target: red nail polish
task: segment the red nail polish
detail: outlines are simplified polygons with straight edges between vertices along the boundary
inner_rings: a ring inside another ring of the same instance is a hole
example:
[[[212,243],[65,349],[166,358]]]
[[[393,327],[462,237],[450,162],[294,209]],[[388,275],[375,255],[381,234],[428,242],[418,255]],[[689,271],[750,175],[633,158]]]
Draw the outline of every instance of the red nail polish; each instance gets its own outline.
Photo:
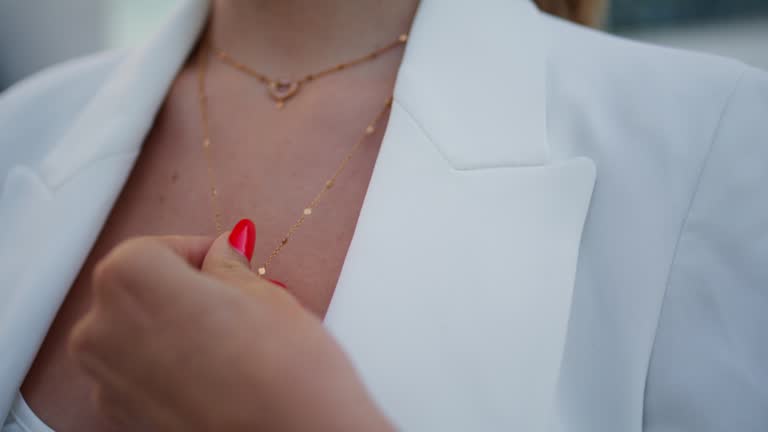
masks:
[[[250,261],[252,257],[255,244],[255,226],[253,222],[248,219],[241,219],[232,230],[229,236],[229,242],[232,247],[247,258]]]
[[[287,289],[287,286],[283,283],[277,280],[271,279],[267,279],[271,282],[283,288],[283,289]]]

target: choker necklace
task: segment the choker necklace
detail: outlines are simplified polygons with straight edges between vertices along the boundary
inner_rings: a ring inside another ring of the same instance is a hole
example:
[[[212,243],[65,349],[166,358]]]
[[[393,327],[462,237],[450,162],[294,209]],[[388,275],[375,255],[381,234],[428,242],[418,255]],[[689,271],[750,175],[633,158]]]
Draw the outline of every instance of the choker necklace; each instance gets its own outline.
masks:
[[[360,57],[351,60],[322,70],[317,72],[308,74],[296,80],[284,79],[275,79],[257,71],[241,62],[233,58],[230,54],[223,50],[212,48],[219,60],[236,69],[255,78],[267,87],[268,95],[275,101],[277,109],[282,109],[287,102],[298,93],[304,85],[319,78],[345,69],[358,64],[371,60],[388,51],[407,42],[408,38],[407,34],[401,34],[397,39],[382,47]]]
[[[337,166],[336,170],[332,174],[324,183],[317,194],[301,212],[298,219],[292,224],[274,249],[256,272],[262,277],[266,274],[273,259],[278,256],[291,237],[302,225],[307,218],[312,215],[322,198],[335,184],[338,177],[358,150],[376,130],[376,127],[381,121],[393,103],[393,97],[389,96],[384,102],[384,106],[363,131],[361,138],[354,144]],[[206,160],[209,183],[210,201],[214,217],[217,235],[222,233],[221,213],[218,201],[219,190],[216,185],[216,178],[212,163],[211,154],[212,141],[210,131],[208,98],[206,88],[207,72],[211,48],[205,43],[200,50],[198,66],[198,97],[203,138],[202,145]],[[302,82],[306,82],[335,71],[340,70],[347,66],[359,63],[365,60],[374,58],[383,52],[407,41],[407,35],[400,35],[396,42],[358,59],[327,70],[313,75],[311,79],[304,78],[289,85],[292,91],[283,93],[269,93],[277,102],[280,108],[286,100],[295,95]]]

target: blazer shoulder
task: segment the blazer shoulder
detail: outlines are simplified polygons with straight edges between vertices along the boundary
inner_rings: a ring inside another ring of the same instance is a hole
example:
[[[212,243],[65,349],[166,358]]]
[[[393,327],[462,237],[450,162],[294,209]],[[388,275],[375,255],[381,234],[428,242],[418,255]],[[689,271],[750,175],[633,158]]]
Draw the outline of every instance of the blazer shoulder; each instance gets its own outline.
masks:
[[[723,116],[732,104],[732,99],[738,88],[745,85],[744,77],[750,75],[749,82],[761,81],[757,77],[765,74],[739,61],[707,54],[657,46],[624,38],[570,23],[546,14],[542,20],[550,36],[548,91],[550,118],[553,125],[564,125],[571,130],[595,130],[610,124],[614,142],[635,142],[637,137],[644,137],[642,151],[662,162],[682,166],[701,163],[718,132]],[[625,152],[625,147],[605,145],[607,152]]]
[[[55,137],[61,135],[74,121],[81,110],[96,93],[125,55],[124,51],[106,51],[57,64],[36,73],[18,82],[0,94],[0,130],[4,131],[0,139],[0,180],[10,167],[18,163],[29,164],[40,158]]]
[[[632,103],[658,98],[652,109],[657,110],[668,102],[672,102],[669,108],[678,108],[679,103],[687,103],[699,107],[704,98],[709,100],[709,106],[723,105],[727,94],[731,92],[740,77],[750,67],[739,61],[714,55],[654,45],[625,38],[571,23],[546,14],[543,20],[550,34],[550,61],[560,73],[560,77],[576,84],[595,83],[598,91],[633,97],[625,99]]]

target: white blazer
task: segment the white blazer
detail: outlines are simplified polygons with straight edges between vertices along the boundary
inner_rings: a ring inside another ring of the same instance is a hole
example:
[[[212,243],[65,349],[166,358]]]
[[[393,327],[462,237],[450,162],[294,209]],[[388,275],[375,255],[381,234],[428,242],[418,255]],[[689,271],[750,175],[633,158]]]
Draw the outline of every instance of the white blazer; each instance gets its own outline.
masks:
[[[325,322],[354,362],[376,401],[401,429],[415,431],[768,431],[768,76],[731,60],[638,44],[542,15],[527,0],[422,0],[396,81],[395,102],[354,237]],[[165,25],[148,43],[126,52],[104,54],[64,64],[25,81],[0,97],[0,365],[0,417],[6,414],[60,304],[85,259],[123,185],[169,87],[199,35],[207,10],[206,0],[181,0]]]

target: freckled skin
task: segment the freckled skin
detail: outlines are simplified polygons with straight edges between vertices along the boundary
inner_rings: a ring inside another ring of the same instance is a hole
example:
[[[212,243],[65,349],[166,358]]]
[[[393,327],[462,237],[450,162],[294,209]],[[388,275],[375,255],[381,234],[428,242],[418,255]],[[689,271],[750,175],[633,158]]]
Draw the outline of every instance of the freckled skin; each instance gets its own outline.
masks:
[[[241,218],[250,217],[256,224],[256,244],[252,269],[258,268],[322,186],[379,111],[392,88],[398,57],[392,57],[390,63],[368,65],[314,82],[304,88],[281,110],[276,110],[263,87],[232,70],[215,63],[211,66],[209,93],[211,107],[212,159],[215,171],[224,228],[228,230]],[[122,431],[131,429],[114,425],[100,415],[91,402],[91,383],[76,367],[67,351],[67,338],[73,324],[83,315],[90,305],[91,273],[96,262],[120,241],[133,236],[170,234],[215,235],[197,101],[195,65],[190,65],[179,75],[148,137],[140,155],[98,239],[65,300],[21,389],[35,414],[58,432],[81,431]],[[279,280],[312,312],[324,317],[334,289],[351,239],[383,133],[385,118],[333,187],[274,262],[267,277]]]

